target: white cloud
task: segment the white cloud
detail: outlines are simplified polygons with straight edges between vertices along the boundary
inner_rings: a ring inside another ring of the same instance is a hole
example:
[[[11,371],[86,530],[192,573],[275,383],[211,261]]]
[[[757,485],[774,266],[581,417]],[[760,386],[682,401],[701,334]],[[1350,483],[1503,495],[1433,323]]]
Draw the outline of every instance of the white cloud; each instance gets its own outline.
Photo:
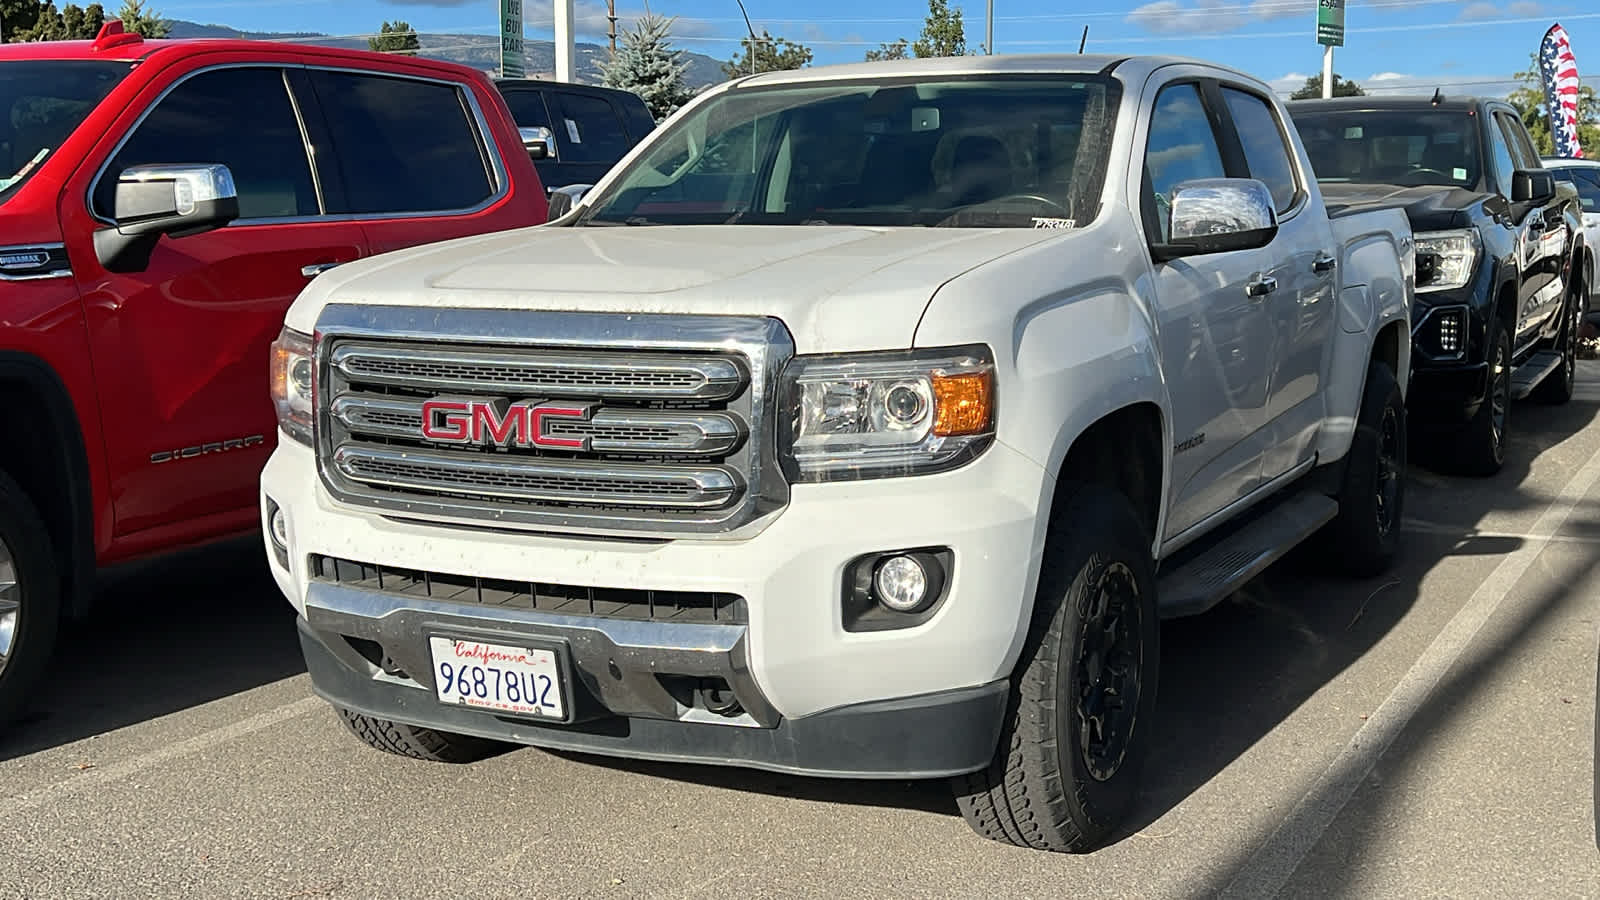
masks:
[[[1465,21],[1477,21],[1511,17],[1516,18],[1530,18],[1544,15],[1544,5],[1534,0],[1515,0],[1504,7],[1499,6],[1494,3],[1480,1],[1470,3],[1461,10],[1458,19]]]
[[[1238,29],[1250,21],[1250,16],[1243,5],[1222,0],[1197,0],[1192,6],[1178,0],[1156,0],[1130,10],[1124,21],[1156,33],[1215,33]]]
[[[1269,21],[1294,18],[1308,17],[1307,4],[1298,2],[1286,2],[1286,0],[1254,0],[1249,7],[1249,12],[1252,17],[1261,21]]]
[[[1411,78],[1411,76],[1399,73],[1391,72],[1381,72],[1369,76],[1368,81],[1373,82],[1399,81]]]

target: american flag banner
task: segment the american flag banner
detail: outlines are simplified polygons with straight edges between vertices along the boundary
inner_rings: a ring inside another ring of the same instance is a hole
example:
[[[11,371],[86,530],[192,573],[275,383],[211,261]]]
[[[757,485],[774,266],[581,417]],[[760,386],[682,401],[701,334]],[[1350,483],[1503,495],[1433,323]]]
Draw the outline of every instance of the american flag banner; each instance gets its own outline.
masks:
[[[1579,158],[1583,156],[1578,133],[1578,109],[1580,82],[1576,62],[1567,33],[1559,24],[1554,24],[1546,33],[1541,43],[1539,61],[1555,155],[1560,157]]]

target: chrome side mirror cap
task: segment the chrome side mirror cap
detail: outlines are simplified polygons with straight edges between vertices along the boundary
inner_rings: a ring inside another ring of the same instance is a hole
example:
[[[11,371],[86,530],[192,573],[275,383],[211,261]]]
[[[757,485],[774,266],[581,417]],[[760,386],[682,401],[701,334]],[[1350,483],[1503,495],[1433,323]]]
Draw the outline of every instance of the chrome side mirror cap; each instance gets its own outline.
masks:
[[[534,161],[558,159],[558,154],[553,131],[547,127],[537,126],[533,127],[520,127],[518,131],[524,147]]]
[[[1168,260],[1180,257],[1258,248],[1271,242],[1279,228],[1271,191],[1257,179],[1215,178],[1182,182],[1174,188],[1166,215],[1166,240],[1153,246],[1157,260]]]
[[[548,210],[547,219],[553,221],[565,215],[578,205],[584,197],[593,186],[589,184],[576,184],[553,189],[548,194]]]
[[[93,235],[97,256],[109,272],[141,272],[148,264],[149,255],[162,236],[180,238],[219,229],[240,216],[237,188],[228,166],[218,164],[195,165],[154,165],[129,167],[118,177],[113,206],[114,226],[100,229]]]

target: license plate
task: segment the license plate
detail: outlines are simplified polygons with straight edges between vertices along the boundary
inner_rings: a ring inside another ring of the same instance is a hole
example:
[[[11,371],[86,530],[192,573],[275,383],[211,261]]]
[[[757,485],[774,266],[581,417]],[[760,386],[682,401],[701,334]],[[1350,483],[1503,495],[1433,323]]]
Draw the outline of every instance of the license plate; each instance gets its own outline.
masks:
[[[566,717],[560,666],[555,652],[547,649],[502,645],[436,636],[429,636],[437,698],[442,702],[512,714],[562,720]]]

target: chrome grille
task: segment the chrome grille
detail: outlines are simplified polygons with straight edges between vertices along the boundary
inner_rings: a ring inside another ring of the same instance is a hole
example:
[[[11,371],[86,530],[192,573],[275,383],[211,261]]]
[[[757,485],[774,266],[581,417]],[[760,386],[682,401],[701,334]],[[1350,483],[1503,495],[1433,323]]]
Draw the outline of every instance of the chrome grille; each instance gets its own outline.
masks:
[[[793,352],[783,326],[770,319],[326,306],[317,327],[317,442],[323,481],[336,499],[403,517],[578,533],[650,537],[727,533],[787,502],[787,487],[774,461],[769,410],[776,374]],[[471,443],[440,429],[440,422],[473,421]],[[432,429],[424,435],[425,408]]]

